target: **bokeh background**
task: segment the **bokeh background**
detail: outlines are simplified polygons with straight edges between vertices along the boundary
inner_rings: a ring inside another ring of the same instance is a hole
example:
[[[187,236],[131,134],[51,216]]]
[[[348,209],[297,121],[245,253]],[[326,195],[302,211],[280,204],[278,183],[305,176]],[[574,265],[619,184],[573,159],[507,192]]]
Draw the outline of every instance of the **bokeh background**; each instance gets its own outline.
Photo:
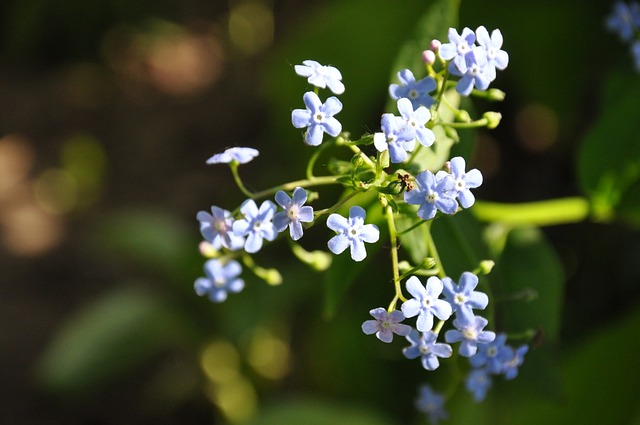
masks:
[[[374,280],[380,271],[363,274],[331,320],[322,313],[323,276],[292,260],[282,243],[258,256],[261,265],[280,268],[285,284],[273,288],[246,272],[247,289],[219,306],[194,295],[193,282],[201,273],[200,239],[195,214],[214,205],[233,210],[242,200],[226,167],[205,166],[205,159],[229,146],[255,146],[261,156],[240,170],[249,187],[261,189],[302,176],[309,152],[290,123],[290,111],[300,106],[307,82],[293,73],[293,65],[310,58],[340,68],[346,87],[340,121],[354,134],[376,131],[387,100],[387,83],[397,70],[390,69],[402,43],[413,36],[416,23],[431,1],[352,0],[299,2],[292,0],[94,0],[6,0],[0,7],[0,347],[0,422],[7,424],[105,424],[338,423],[399,424],[423,422],[413,409],[416,385],[425,377],[417,365],[402,359],[398,345],[384,346],[359,332],[369,310],[388,297],[388,289]],[[610,2],[537,1],[499,4],[462,1],[459,26],[501,28],[511,64],[494,84],[508,94],[501,104],[476,103],[479,110],[489,107],[504,114],[499,129],[477,133],[473,164],[482,170],[486,182],[476,193],[481,200],[521,202],[582,195],[576,176],[576,158],[584,137],[600,114],[603,88],[612,75],[635,79],[627,50],[602,22],[612,8]],[[584,222],[543,228],[564,286],[559,287],[559,338],[538,350],[547,353],[536,361],[537,346],[532,349],[517,381],[496,384],[496,403],[478,407],[463,390],[457,403],[469,413],[452,413],[452,423],[463,423],[475,416],[490,423],[521,423],[529,409],[556,409],[545,419],[555,424],[580,414],[581,423],[595,423],[612,412],[620,420],[640,418],[638,408],[628,400],[638,369],[631,357],[637,348],[640,240],[637,227],[623,222]],[[593,341],[615,330],[629,330],[627,340],[612,335],[601,351]],[[613,407],[601,398],[602,391],[627,392]],[[315,227],[308,237],[321,249],[327,234]],[[588,389],[577,377],[586,370],[596,371]],[[563,358],[581,357],[562,370]]]

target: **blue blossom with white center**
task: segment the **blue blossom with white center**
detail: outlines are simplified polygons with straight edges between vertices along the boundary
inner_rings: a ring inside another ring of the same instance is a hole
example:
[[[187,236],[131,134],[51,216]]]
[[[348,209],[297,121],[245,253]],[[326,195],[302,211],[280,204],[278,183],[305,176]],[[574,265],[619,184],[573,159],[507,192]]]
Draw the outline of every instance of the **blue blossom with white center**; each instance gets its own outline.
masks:
[[[316,61],[312,60],[305,60],[302,65],[295,65],[294,67],[295,71],[299,76],[308,77],[308,82],[313,85],[320,88],[328,87],[334,94],[339,95],[345,92],[345,87],[341,80],[342,80],[342,76],[339,70],[333,66],[322,65]]]
[[[381,118],[381,127],[384,132],[378,132],[374,134],[374,145],[380,153],[388,149],[391,163],[399,163],[405,161],[408,155],[407,152],[413,151],[415,144],[415,137],[409,129],[403,119],[390,113],[384,113]]]
[[[420,80],[416,80],[413,73],[409,69],[405,69],[398,72],[398,78],[402,84],[391,84],[389,87],[389,95],[395,100],[402,98],[409,98],[415,110],[422,105],[428,108],[433,104],[434,99],[428,94],[435,90],[437,85],[434,79],[428,76],[423,78]]]
[[[474,319],[473,309],[484,309],[488,304],[489,299],[485,293],[474,290],[478,283],[478,278],[475,274],[468,272],[463,272],[460,278],[457,286],[450,277],[446,277],[442,278],[444,288],[443,292],[452,309],[456,314],[456,318],[462,323],[471,324]]]
[[[474,189],[480,186],[483,182],[483,177],[480,171],[476,169],[473,169],[467,172],[465,171],[466,165],[464,158],[460,157],[454,157],[449,161],[448,166],[451,175],[455,183],[454,187],[455,191],[455,196],[458,200],[463,208],[470,208],[475,202],[475,197],[470,189]],[[441,171],[436,175],[439,179],[447,172]]]
[[[420,205],[417,214],[421,219],[426,220],[434,218],[438,210],[446,214],[453,214],[457,211],[458,205],[454,197],[455,192],[454,189],[455,183],[452,177],[446,173],[442,178],[437,178],[431,171],[427,170],[418,174],[415,178],[418,187],[404,193],[404,199],[407,204]]]
[[[394,333],[401,336],[408,336],[412,329],[410,326],[401,323],[405,318],[402,312],[398,310],[395,310],[390,313],[385,309],[380,307],[370,310],[370,315],[376,320],[367,320],[362,325],[362,329],[365,334],[370,335],[375,333],[377,338],[383,342],[388,343],[392,342]]]
[[[441,420],[449,418],[444,408],[445,398],[442,394],[436,392],[427,384],[420,386],[419,391],[419,395],[415,404],[417,410],[427,415],[429,421],[432,425],[436,425]]]
[[[207,295],[211,301],[220,303],[227,299],[228,292],[236,293],[241,291],[244,287],[244,281],[238,277],[243,270],[237,261],[231,260],[223,264],[218,259],[211,259],[206,261],[204,267],[205,277],[197,278],[194,284],[195,292],[200,296]]]
[[[285,210],[279,212],[274,215],[273,222],[277,231],[280,232],[284,231],[288,226],[290,230],[290,237],[295,241],[300,239],[303,235],[302,222],[312,222],[314,218],[313,208],[310,206],[303,206],[307,199],[307,194],[306,190],[300,187],[296,187],[293,192],[293,198],[291,198],[283,191],[278,191],[275,196],[275,201]]]
[[[240,164],[244,164],[250,162],[251,160],[259,155],[259,151],[255,149],[246,147],[233,147],[225,150],[224,152],[214,155],[205,162],[208,164],[231,163],[233,160]]]
[[[474,88],[481,90],[486,90],[491,82],[490,75],[487,71],[488,68],[487,53],[482,47],[474,46],[469,53],[463,56],[466,64],[464,73],[456,66],[450,66],[449,70],[452,75],[461,76],[460,80],[456,83],[456,91],[463,96],[468,96]]]
[[[490,36],[487,30],[484,26],[481,26],[476,29],[477,42],[486,52],[487,63],[485,72],[490,81],[494,80],[496,76],[496,69],[503,70],[507,67],[509,59],[508,53],[501,49],[503,42],[503,38],[500,30],[496,29],[492,32]]]
[[[449,43],[445,43],[440,45],[438,52],[442,59],[448,61],[452,61],[449,70],[451,71],[454,66],[461,74],[466,74],[468,67],[468,63],[466,60],[467,55],[471,52],[476,40],[476,34],[470,29],[465,27],[460,35],[455,28],[449,28],[448,33]]]
[[[502,373],[504,360],[509,356],[510,352],[506,345],[506,334],[500,332],[492,342],[485,344],[480,344],[477,353],[468,359],[470,363],[474,368],[485,368],[489,373],[496,374]]]
[[[457,318],[452,322],[456,329],[448,330],[445,334],[445,341],[449,343],[462,342],[459,351],[461,356],[470,357],[476,354],[478,344],[485,344],[493,341],[496,336],[495,332],[482,330],[488,323],[487,319],[480,316],[475,316],[473,321],[469,324],[461,321]]]
[[[276,206],[271,201],[267,200],[262,203],[259,209],[256,204],[252,199],[248,199],[241,205],[240,210],[244,217],[243,219],[237,220],[233,223],[233,232],[238,236],[246,236],[244,248],[246,252],[251,253],[257,252],[261,249],[263,242],[263,238],[272,241],[276,238],[277,232],[272,222],[273,215],[275,214]]]
[[[234,234],[232,229],[233,219],[230,212],[215,206],[211,206],[211,214],[205,211],[199,211],[196,216],[197,219],[200,223],[200,231],[204,239],[210,243],[216,249],[220,249],[221,246],[231,250],[241,249],[244,244],[244,239]]]
[[[508,352],[503,355],[503,366],[502,370],[504,375],[504,378],[508,380],[514,379],[517,375],[519,366],[523,363],[525,354],[528,352],[528,345],[523,345],[515,349],[507,345]]]
[[[322,142],[324,132],[331,136],[335,137],[339,135],[342,129],[342,124],[333,116],[342,110],[342,103],[334,96],[328,98],[323,105],[319,98],[315,93],[310,91],[304,94],[303,99],[307,109],[296,109],[292,111],[292,123],[295,128],[307,128],[304,139],[306,144],[313,146],[319,146]]]
[[[624,41],[629,41],[633,38],[635,31],[640,28],[640,5],[636,2],[632,2],[628,4],[618,0],[614,5],[614,11],[606,18],[606,25],[609,30],[617,34]]]
[[[492,378],[485,369],[473,369],[468,375],[465,381],[465,386],[467,390],[471,393],[475,401],[479,402],[483,401],[486,396],[487,392],[492,386]]]
[[[435,136],[432,130],[425,127],[431,118],[430,111],[424,106],[420,106],[414,110],[414,107],[410,100],[406,98],[402,98],[397,100],[397,108],[411,133],[412,137],[416,138],[423,146],[428,147],[432,145],[435,140]]]
[[[437,338],[437,334],[432,331],[422,333],[415,330],[413,330],[406,338],[412,345],[403,349],[403,354],[409,359],[415,359],[420,357],[422,365],[426,370],[433,371],[439,367],[439,362],[438,357],[445,358],[451,357],[453,351],[450,345],[436,342]]]
[[[373,224],[364,224],[366,213],[362,207],[358,206],[352,206],[349,211],[349,217],[348,219],[337,214],[331,214],[327,220],[327,226],[338,233],[328,241],[328,247],[336,255],[340,254],[349,247],[351,256],[354,261],[362,261],[367,255],[364,243],[376,243],[379,239],[380,233],[378,227]]]
[[[416,326],[417,330],[421,332],[429,332],[433,327],[433,318],[434,316],[441,320],[446,320],[452,315],[452,309],[450,304],[444,300],[438,299],[443,290],[443,283],[438,277],[432,276],[428,279],[424,287],[417,276],[411,276],[406,282],[406,289],[413,297],[402,304],[401,309],[407,319],[418,315]]]

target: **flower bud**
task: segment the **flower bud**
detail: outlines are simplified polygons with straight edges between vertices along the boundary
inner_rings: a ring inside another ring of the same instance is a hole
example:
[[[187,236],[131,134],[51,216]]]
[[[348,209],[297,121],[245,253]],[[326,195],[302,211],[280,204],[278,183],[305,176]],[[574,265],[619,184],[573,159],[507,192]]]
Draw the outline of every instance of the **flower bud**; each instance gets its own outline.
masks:
[[[432,65],[435,63],[436,59],[435,53],[431,50],[426,50],[422,52],[422,58],[423,62],[427,65]]]
[[[207,258],[213,258],[217,257],[218,253],[218,251],[214,248],[212,244],[207,241],[202,241],[199,245],[199,250],[201,254],[202,255]]]
[[[484,117],[487,121],[486,127],[489,129],[493,129],[497,127],[499,124],[501,120],[502,115],[498,112],[496,112],[488,111],[483,114],[483,119]]]
[[[482,262],[481,260],[479,267],[480,273],[484,275],[488,275],[492,270],[492,269],[495,265],[495,262],[492,260],[483,260]]]
[[[439,40],[435,39],[433,39],[430,43],[430,49],[435,52],[437,52],[439,49],[441,45],[441,43]]]
[[[498,89],[492,88],[488,90],[487,89],[487,94],[486,98],[491,101],[503,101],[506,95],[505,92],[504,92]]]

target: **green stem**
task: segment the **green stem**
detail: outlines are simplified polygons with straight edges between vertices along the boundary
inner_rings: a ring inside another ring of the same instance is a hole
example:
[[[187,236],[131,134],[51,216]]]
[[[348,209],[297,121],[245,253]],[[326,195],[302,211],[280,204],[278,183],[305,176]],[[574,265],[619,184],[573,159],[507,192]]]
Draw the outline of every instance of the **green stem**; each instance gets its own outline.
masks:
[[[406,299],[402,294],[400,282],[400,277],[398,263],[397,234],[394,217],[393,216],[393,209],[388,205],[385,210],[389,232],[391,250],[391,254],[393,277],[395,291],[395,295],[388,308],[388,312],[395,311],[397,302],[399,299],[404,302]]]
[[[294,189],[297,187],[307,187],[323,185],[336,184],[342,184],[337,181],[338,176],[321,176],[317,177],[313,177],[309,179],[304,179],[286,183],[271,188],[248,195],[252,198],[260,198],[268,196],[276,193],[277,191],[282,190],[289,191]]]
[[[238,165],[239,165],[236,161],[232,161],[230,164],[231,171],[234,179],[238,187],[243,193],[245,195],[249,197],[250,198],[254,198],[254,194],[247,189],[244,185],[239,175],[238,170]]]
[[[577,197],[559,198],[558,199],[515,204],[499,203],[484,201],[477,201],[471,210],[479,221],[497,222],[515,225],[523,225],[546,226],[581,222],[589,217],[590,209],[589,203],[585,198]]]
[[[336,138],[326,142],[322,144],[316,149],[314,151],[307,165],[306,170],[306,175],[309,180],[314,179],[313,170],[315,164],[321,153],[325,150],[330,146],[334,145],[336,142]]]
[[[345,203],[360,193],[359,191],[354,191],[349,194],[340,200],[334,205],[332,207],[321,210],[314,212],[314,220],[321,216],[325,214],[333,213],[335,211]]]
[[[431,226],[434,220],[429,220],[428,223],[427,240],[427,244],[428,250],[432,257],[436,263],[436,267],[438,271],[438,276],[441,278],[446,277],[446,274],[440,258],[434,241],[431,232]]]

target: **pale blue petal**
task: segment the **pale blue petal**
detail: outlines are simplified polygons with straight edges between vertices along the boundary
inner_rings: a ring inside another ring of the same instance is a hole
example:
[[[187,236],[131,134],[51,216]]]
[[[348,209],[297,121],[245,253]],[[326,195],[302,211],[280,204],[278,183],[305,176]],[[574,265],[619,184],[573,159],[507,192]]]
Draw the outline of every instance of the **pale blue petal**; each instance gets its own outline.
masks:
[[[378,332],[378,321],[376,320],[368,320],[363,323],[361,327],[363,332],[368,335],[374,334],[374,333]]]
[[[307,194],[306,190],[300,187],[296,187],[293,192],[293,196],[292,199],[293,203],[299,206],[300,206],[306,202],[307,198]]]
[[[439,363],[438,358],[434,355],[424,355],[426,356],[422,356],[421,362],[423,367],[427,370],[431,371],[435,370],[439,367]]]
[[[433,327],[433,315],[426,311],[422,310],[420,313],[416,322],[416,327],[418,331],[425,332],[430,331]]]
[[[364,243],[360,240],[352,240],[351,242],[350,253],[353,260],[358,262],[364,260],[367,254],[366,249]]]
[[[416,299],[410,299],[408,300],[402,304],[401,309],[403,313],[406,318],[410,318],[415,316],[420,313],[421,307],[421,306],[420,302]]]
[[[340,112],[341,111],[343,106],[339,99],[333,96],[332,96],[328,98],[327,99],[323,107],[323,110],[327,116],[332,116]]]
[[[349,224],[348,220],[344,217],[338,214],[333,213],[329,216],[326,222],[328,228],[337,232],[341,232],[349,228]]]
[[[329,117],[322,123],[322,127],[325,132],[333,137],[338,136],[342,130],[342,125],[335,117]]]
[[[298,221],[294,221],[290,223],[290,235],[292,239],[292,240],[296,241],[300,239],[303,235],[303,228],[300,222]]]
[[[323,136],[323,131],[322,126],[314,123],[310,125],[305,135],[305,143],[311,146],[317,146],[321,144]]]
[[[247,220],[242,219],[234,222],[232,226],[233,232],[236,236],[244,236],[248,233],[250,226]]]
[[[420,300],[427,296],[425,287],[424,287],[417,276],[411,276],[406,282],[405,286],[408,292],[415,298]],[[406,314],[404,309],[402,310],[406,317],[411,317]]]
[[[309,206],[304,206],[299,209],[298,214],[298,220],[301,222],[311,222],[314,220],[314,216],[313,207]]]
[[[328,242],[328,248],[336,255],[340,254],[347,249],[350,245],[349,238],[342,234],[340,234],[331,238]]]
[[[302,109],[296,109],[292,111],[292,123],[295,128],[303,128],[308,126],[312,121],[312,116],[310,111]]]
[[[303,96],[303,100],[307,108],[313,116],[321,107],[322,103],[317,95],[312,91],[308,91]]]
[[[245,250],[249,253],[254,253],[258,252],[261,248],[263,243],[263,239],[261,235],[260,235],[255,232],[250,232],[247,237],[245,244]]]
[[[233,279],[232,281],[228,283],[227,287],[230,292],[237,293],[243,290],[245,284],[243,279]]]
[[[285,211],[281,211],[276,214],[273,219],[273,223],[277,231],[280,232],[284,231],[290,222],[290,220],[286,212]]]
[[[443,300],[435,300],[435,301],[431,308],[436,317],[437,317],[441,320],[448,320],[452,313],[452,307],[447,301]]]
[[[275,195],[275,199],[276,201],[281,207],[286,209],[291,203],[291,199],[284,191],[280,190]]]

